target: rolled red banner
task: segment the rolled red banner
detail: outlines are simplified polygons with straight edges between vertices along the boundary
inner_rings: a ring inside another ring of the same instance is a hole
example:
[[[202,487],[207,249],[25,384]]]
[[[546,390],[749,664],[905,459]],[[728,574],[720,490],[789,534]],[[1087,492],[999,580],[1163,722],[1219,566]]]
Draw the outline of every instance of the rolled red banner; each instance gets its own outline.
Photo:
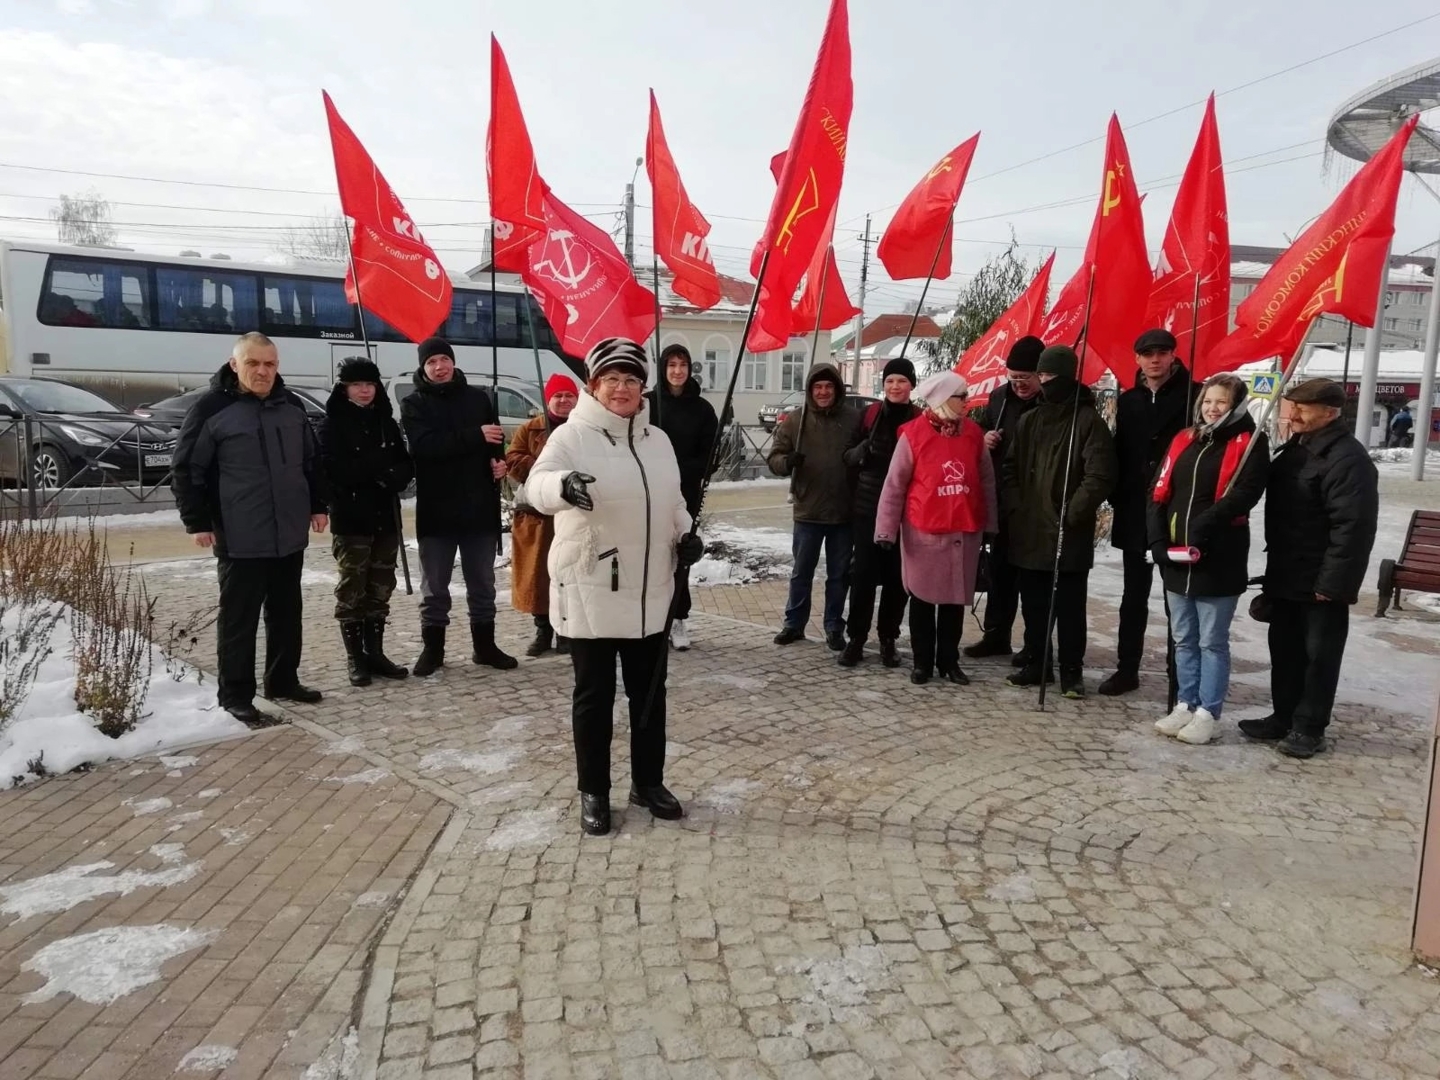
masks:
[[[1201,556],[1200,550],[1196,547],[1174,546],[1168,549],[1167,556],[1172,563],[1191,564],[1198,562]]]

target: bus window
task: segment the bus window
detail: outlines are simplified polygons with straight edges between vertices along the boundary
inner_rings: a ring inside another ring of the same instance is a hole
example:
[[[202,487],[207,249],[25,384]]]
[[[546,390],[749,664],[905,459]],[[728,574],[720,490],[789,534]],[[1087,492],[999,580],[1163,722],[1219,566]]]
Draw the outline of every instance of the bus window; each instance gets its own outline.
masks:
[[[158,303],[158,324],[161,329],[234,334],[246,332],[258,326],[257,292],[255,279],[249,275],[160,266],[156,270],[156,288]]]
[[[495,315],[496,343],[503,347],[520,347],[524,341],[521,326],[523,315],[520,305],[522,294],[504,293],[495,295]]]
[[[354,310],[346,298],[342,280],[264,275],[262,279],[263,292],[262,331],[272,335],[300,337],[356,336]]]
[[[37,318],[44,325],[121,329],[150,327],[150,271],[145,265],[67,257],[53,257],[49,260]]]
[[[457,289],[452,294],[451,314],[444,324],[443,335],[452,345],[491,345],[492,311],[492,293]]]
[[[383,342],[410,343],[410,338],[390,325],[372,312],[365,310],[363,316],[367,339],[372,343]]]
[[[561,352],[559,341],[536,301],[528,293],[523,295],[530,308],[530,318],[536,340],[533,344],[541,350],[549,350],[557,353]],[[529,339],[529,332],[521,334],[523,347],[531,347],[532,343]]]

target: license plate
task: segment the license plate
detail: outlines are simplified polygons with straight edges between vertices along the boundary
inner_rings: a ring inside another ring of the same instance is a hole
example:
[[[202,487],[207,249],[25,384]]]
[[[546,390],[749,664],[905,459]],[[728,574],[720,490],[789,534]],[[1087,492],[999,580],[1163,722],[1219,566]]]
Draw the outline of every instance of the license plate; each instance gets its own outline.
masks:
[[[168,466],[172,465],[173,454],[169,453],[163,453],[161,454],[146,454],[143,459],[145,467],[155,467]]]

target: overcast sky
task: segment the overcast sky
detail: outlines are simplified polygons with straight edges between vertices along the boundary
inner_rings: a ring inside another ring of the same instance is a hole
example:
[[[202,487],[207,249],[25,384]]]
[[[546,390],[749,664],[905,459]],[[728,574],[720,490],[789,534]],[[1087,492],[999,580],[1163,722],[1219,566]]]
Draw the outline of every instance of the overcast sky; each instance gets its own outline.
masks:
[[[405,0],[6,0],[0,9],[0,236],[54,237],[45,215],[59,193],[96,188],[111,200],[123,244],[167,253],[192,248],[250,258],[274,249],[283,228],[338,205],[319,89],[326,88],[453,272],[477,262],[486,223],[484,152],[491,30],[506,50],[543,173],[561,199],[610,226],[644,144],[648,87],[655,87],[676,161],[693,199],[712,222],[711,248],[722,271],[742,271],[774,190],[767,161],[787,145],[824,23],[828,0],[733,0],[720,4],[657,0]],[[1343,100],[1389,74],[1440,54],[1440,12],[1433,0],[1392,0],[1383,6],[1320,0],[1287,9],[1212,0],[1034,0],[1004,5],[935,0],[850,0],[856,99],[836,250],[853,295],[867,211],[877,238],[894,206],[934,160],[977,130],[984,134],[957,216],[956,279],[935,285],[930,299],[942,301],[1014,231],[1032,261],[1058,247],[1061,274],[1078,263],[1098,194],[1107,115],[1118,110],[1145,205],[1151,249],[1158,247],[1208,92],[1243,87],[1218,99],[1234,244],[1283,244],[1332,198],[1352,168],[1323,158],[1326,121]],[[1420,249],[1440,234],[1440,203],[1406,178],[1396,250]],[[899,309],[919,286],[892,284],[872,262],[870,313]],[[649,191],[642,169],[637,184],[637,249],[649,258]],[[1420,19],[1424,22],[1351,49],[1347,46]],[[1341,48],[1338,56],[1276,75]]]

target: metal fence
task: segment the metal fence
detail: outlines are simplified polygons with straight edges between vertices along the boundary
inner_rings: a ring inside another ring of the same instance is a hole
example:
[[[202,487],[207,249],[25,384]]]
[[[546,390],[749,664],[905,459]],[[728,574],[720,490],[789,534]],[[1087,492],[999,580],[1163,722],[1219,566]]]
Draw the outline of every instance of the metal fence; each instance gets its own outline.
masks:
[[[120,417],[60,419],[32,414],[0,416],[0,510],[34,519],[47,514],[82,491],[102,490],[107,494],[119,494],[137,503],[156,501],[156,493],[164,490],[168,499],[175,441],[172,431],[141,419],[130,420]]]

